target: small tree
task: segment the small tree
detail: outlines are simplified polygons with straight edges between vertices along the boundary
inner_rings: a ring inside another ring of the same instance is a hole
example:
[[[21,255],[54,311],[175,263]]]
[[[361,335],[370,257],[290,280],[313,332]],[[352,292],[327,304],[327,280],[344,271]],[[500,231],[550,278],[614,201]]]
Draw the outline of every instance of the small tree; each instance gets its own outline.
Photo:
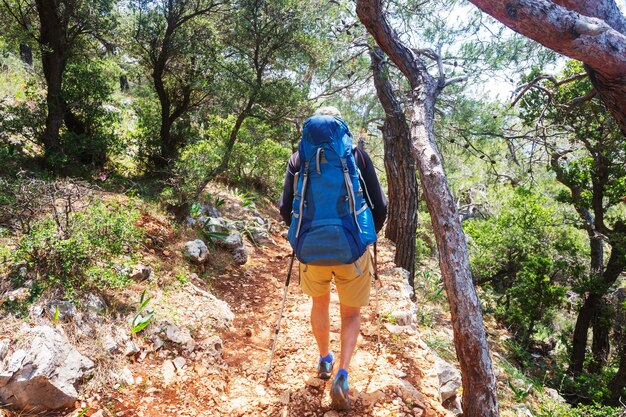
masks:
[[[43,71],[47,87],[46,101],[47,105],[47,113],[44,132],[41,139],[45,154],[45,159],[50,166],[58,166],[63,152],[60,139],[60,130],[66,116],[67,108],[62,88],[65,72],[69,59],[76,54],[83,45],[82,41],[88,37],[101,37],[112,25],[114,21],[112,9],[117,0],[1,0],[1,8],[19,24],[40,46]]]
[[[428,52],[417,54],[400,41],[396,33],[388,23],[380,0],[358,0],[357,13],[361,21],[380,47],[398,67],[409,83],[412,115],[410,123],[414,154],[439,251],[440,267],[450,305],[456,352],[460,363],[464,389],[462,403],[464,414],[470,417],[499,415],[495,377],[493,371],[483,323],[482,310],[472,280],[468,256],[466,239],[461,227],[457,209],[444,172],[442,160],[435,141],[434,124],[435,99],[451,80],[447,80],[441,66],[437,79],[431,75],[423,58]]]
[[[610,322],[603,320],[605,307],[604,297],[626,267],[626,219],[619,209],[626,191],[626,145],[618,126],[599,97],[597,91],[588,78],[581,75],[583,68],[579,62],[570,61],[560,77],[548,77],[535,73],[529,75],[526,88],[529,92],[521,99],[522,115],[529,126],[539,125],[534,140],[540,139],[549,158],[549,165],[557,180],[567,188],[560,196],[561,201],[572,204],[579,217],[577,225],[588,234],[590,253],[590,277],[578,290],[584,299],[575,326],[569,370],[576,375],[583,370],[589,327],[594,325],[594,353],[597,372],[604,366],[608,354]],[[607,262],[604,255],[606,242],[610,247],[610,255]],[[554,133],[560,134],[563,140],[555,139]]]
[[[220,0],[170,0],[158,2],[151,0],[133,0],[128,4],[133,15],[130,29],[131,44],[130,49],[136,53],[152,82],[160,104],[160,117],[159,142],[149,151],[156,166],[162,168],[168,165],[177,155],[179,150],[186,142],[186,137],[172,134],[172,128],[176,122],[192,108],[205,102],[211,95],[212,68],[210,64],[213,60],[216,40],[213,29],[221,4]]]
[[[310,28],[307,23],[319,10],[320,5],[317,1],[305,5],[294,0],[239,0],[233,10],[225,16],[221,27],[224,48],[216,63],[221,75],[219,81],[223,89],[219,95],[221,103],[225,110],[232,112],[237,116],[223,147],[223,155],[219,164],[207,173],[204,180],[200,182],[192,198],[197,198],[211,179],[228,170],[233,151],[244,122],[250,117],[268,120],[279,121],[291,114],[301,98],[301,89],[294,78],[295,73],[292,69],[295,59],[300,63],[309,57],[308,41]]]
[[[496,197],[504,203],[501,212],[487,219],[471,219],[464,223],[464,229],[470,237],[470,257],[475,283],[492,288],[499,297],[494,309],[498,318],[516,330],[516,336],[524,346],[528,347],[538,324],[550,326],[552,315],[562,302],[566,289],[577,283],[586,270],[583,264],[583,253],[576,230],[564,225],[563,213],[559,213],[555,202],[535,194],[528,189],[518,188],[510,195],[503,191]],[[563,221],[555,221],[560,217]]]

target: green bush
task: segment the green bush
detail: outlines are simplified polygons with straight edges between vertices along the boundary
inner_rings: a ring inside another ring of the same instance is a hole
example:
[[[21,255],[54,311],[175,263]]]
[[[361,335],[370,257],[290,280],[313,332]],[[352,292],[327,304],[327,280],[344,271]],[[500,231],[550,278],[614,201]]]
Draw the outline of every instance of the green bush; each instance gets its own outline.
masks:
[[[133,103],[133,108],[136,115],[136,122],[131,137],[137,148],[137,161],[144,167],[150,167],[152,156],[157,154],[159,150],[160,140],[161,112],[159,103],[153,93],[147,93],[136,98]]]
[[[558,403],[546,402],[548,403],[541,404],[535,415],[538,417],[624,417],[626,413],[623,407],[618,408],[596,404],[588,405],[584,405],[580,404],[574,407],[570,407],[569,405]]]
[[[138,210],[119,204],[108,204],[97,202],[90,206],[83,212],[71,212],[66,227],[61,228],[53,218],[48,217],[36,222],[28,233],[20,241],[14,255],[14,262],[25,262],[30,270],[36,273],[39,281],[44,288],[55,288],[64,289],[67,296],[71,297],[76,291],[85,288],[104,288],[125,285],[125,275],[118,272],[122,265],[117,266],[112,263],[114,259],[123,255],[131,255],[140,240],[141,233],[135,226],[138,216]]]
[[[64,76],[63,96],[67,104],[67,111],[62,138],[62,145],[69,161],[79,161],[84,164],[92,164],[100,167],[106,162],[109,154],[122,144],[118,141],[115,132],[115,125],[121,121],[120,110],[104,105],[111,102],[116,76],[119,70],[116,65],[109,61],[102,59],[87,59],[83,58],[70,62],[67,66]]]
[[[163,197],[166,203],[175,206],[188,203],[198,188],[211,172],[220,163],[223,152],[223,143],[228,136],[234,122],[234,117],[222,118],[215,116],[208,119],[202,135],[202,139],[193,141],[182,149],[178,158],[173,165],[168,183],[163,192]]]
[[[20,90],[7,100],[3,100],[0,95],[0,174],[14,175],[20,168],[24,168],[26,160],[37,156],[41,153],[40,138],[43,131],[46,118],[46,107],[45,96],[42,92],[39,84],[35,80],[31,79],[20,84]],[[0,79],[0,88],[3,83]]]
[[[499,319],[512,327],[519,339],[528,344],[538,325],[550,325],[554,313],[561,303],[567,289],[585,273],[584,249],[578,231],[554,220],[559,218],[558,206],[553,202],[526,189],[518,188],[511,195],[499,196],[503,204],[501,213],[486,220],[471,219],[463,224],[468,237],[472,271],[476,281],[499,295],[490,307]]]
[[[235,184],[247,187],[253,186],[256,190],[273,193],[273,197],[278,197],[281,191],[285,173],[285,168],[288,160],[291,155],[291,150],[276,141],[282,134],[280,127],[273,127],[255,120],[250,120],[244,124],[243,128],[240,132],[239,139],[234,148],[230,165],[229,180]]]
[[[426,258],[431,258],[437,255],[437,247],[432,228],[430,214],[426,211],[418,211],[418,223],[416,231],[416,246],[415,257],[417,263]]]

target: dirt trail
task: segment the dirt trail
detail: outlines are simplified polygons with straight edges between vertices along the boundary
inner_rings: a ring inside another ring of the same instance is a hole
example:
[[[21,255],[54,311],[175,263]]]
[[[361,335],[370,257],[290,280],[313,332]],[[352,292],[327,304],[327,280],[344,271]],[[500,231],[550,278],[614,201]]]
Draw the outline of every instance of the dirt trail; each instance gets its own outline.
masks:
[[[162,351],[150,353],[129,366],[136,382],[131,386],[105,392],[101,402],[115,415],[147,417],[166,416],[326,416],[339,415],[330,411],[329,382],[317,379],[315,369],[318,353],[309,325],[310,300],[298,287],[297,262],[295,263],[272,372],[266,384],[265,379],[273,332],[279,309],[291,250],[279,230],[271,236],[278,244],[261,247],[250,247],[249,263],[213,281],[211,290],[219,298],[227,302],[235,315],[232,329],[220,335],[223,345],[220,358],[210,360],[178,352],[173,355],[186,356],[186,364],[171,383],[165,384],[162,370],[164,359]],[[439,403],[438,377],[430,371],[435,357],[417,335],[392,334],[383,327],[381,331],[383,349],[376,350],[376,330],[373,307],[374,293],[372,288],[372,307],[364,309],[362,331],[350,371],[352,411],[340,415],[365,416],[451,416]],[[334,291],[331,300],[331,349],[339,352],[339,333],[338,300]],[[389,271],[392,266],[392,255],[389,245],[383,243],[379,248],[379,271]],[[203,335],[200,331],[195,342],[202,342]]]

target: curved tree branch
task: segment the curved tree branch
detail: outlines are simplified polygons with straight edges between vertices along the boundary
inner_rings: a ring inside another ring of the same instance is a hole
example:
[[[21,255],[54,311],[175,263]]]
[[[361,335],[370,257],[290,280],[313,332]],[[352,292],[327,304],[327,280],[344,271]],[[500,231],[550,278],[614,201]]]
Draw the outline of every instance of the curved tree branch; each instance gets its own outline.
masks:
[[[469,0],[477,7],[512,29],[563,55],[582,61],[589,76],[600,97],[614,116],[622,132],[626,135],[626,31],[624,31],[624,17],[612,0],[584,0],[580,1],[568,0],[510,0],[506,1],[496,0]]]

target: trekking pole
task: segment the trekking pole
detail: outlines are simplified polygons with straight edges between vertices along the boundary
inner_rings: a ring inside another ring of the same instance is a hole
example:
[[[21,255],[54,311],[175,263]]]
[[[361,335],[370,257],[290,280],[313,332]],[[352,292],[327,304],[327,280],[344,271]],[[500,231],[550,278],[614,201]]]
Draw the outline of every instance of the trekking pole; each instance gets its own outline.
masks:
[[[285,283],[281,306],[275,330],[275,332],[271,350],[271,355],[269,361],[268,368],[266,372],[266,383],[267,383],[272,367],[273,355],[274,357],[276,343],[278,338],[282,317],[286,302],[286,298],[290,281],[295,255],[295,251],[293,251],[290,260],[287,276]]]
[[[374,277],[376,290],[375,291],[375,303],[377,326],[377,349],[379,352],[381,348],[380,337],[381,326],[380,324],[379,301],[379,289],[381,285],[378,274],[377,255],[377,244],[378,243],[374,242]]]

